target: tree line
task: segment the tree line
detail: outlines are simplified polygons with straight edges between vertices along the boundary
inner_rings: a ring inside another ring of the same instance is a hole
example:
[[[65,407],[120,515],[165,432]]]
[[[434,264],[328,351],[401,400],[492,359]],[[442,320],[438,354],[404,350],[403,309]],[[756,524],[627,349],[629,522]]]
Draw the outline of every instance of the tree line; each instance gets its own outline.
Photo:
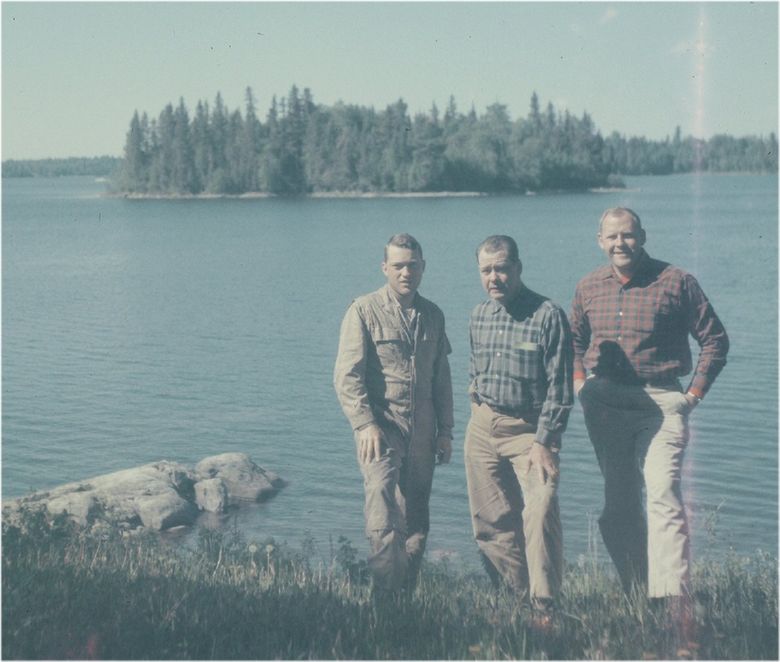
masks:
[[[53,158],[30,160],[22,160],[10,159],[2,162],[2,177],[49,177],[85,175],[109,177],[115,174],[122,165],[122,159],[114,156],[101,156],[97,157],[83,157]]]
[[[429,113],[418,113],[412,118],[403,99],[381,111],[340,102],[331,107],[315,104],[309,90],[293,86],[286,98],[274,99],[263,123],[258,117],[251,88],[246,89],[245,112],[229,111],[218,94],[212,107],[199,100],[192,120],[182,99],[175,109],[170,103],[155,120],[135,112],[127,136],[124,165],[119,182],[120,190],[132,193],[239,193],[258,191],[289,195],[327,191],[396,192],[419,191],[521,191],[554,188],[583,188],[606,185],[610,172],[602,157],[604,143],[589,117],[558,116],[551,105],[542,113],[535,94],[529,119],[512,123],[505,105],[493,103],[480,118],[473,109],[467,114],[459,113],[453,97],[442,114],[434,104]]]
[[[672,138],[661,141],[650,141],[644,138],[626,138],[614,132],[605,139],[606,160],[611,164],[612,171],[627,175],[660,175],[698,171],[728,172],[776,173],[778,169],[777,151],[778,147],[776,134],[772,133],[766,138],[753,136],[738,138],[722,134],[716,135],[708,140],[698,139],[690,136],[683,138],[678,125]]]
[[[505,105],[494,102],[479,117],[473,107],[466,113],[460,113],[452,96],[442,114],[434,103],[429,112],[410,115],[403,99],[380,110],[340,102],[330,107],[315,103],[310,90],[292,87],[286,97],[273,99],[263,122],[258,116],[252,89],[246,88],[244,112],[228,109],[218,93],[213,105],[199,100],[192,118],[183,100],[166,106],[156,119],[134,113],[130,124],[118,189],[130,193],[238,194],[252,191],[289,195],[331,191],[394,192],[457,191],[508,192],[593,188],[619,184],[619,175],[664,174],[696,170],[773,172],[777,170],[777,142],[773,133],[768,139],[717,136],[707,141],[681,136],[679,127],[671,140],[651,141],[644,138],[627,138],[614,132],[604,139],[587,113],[579,117],[557,111],[551,102],[543,110],[534,92],[527,116],[512,121]]]
[[[3,176],[70,174],[112,175],[114,190],[134,194],[238,194],[257,191],[290,196],[316,192],[413,192],[446,191],[511,192],[582,189],[622,185],[621,175],[667,174],[700,171],[777,172],[777,136],[737,138],[719,134],[708,140],[682,136],[678,126],[672,137],[659,141],[613,133],[603,138],[587,112],[578,117],[557,110],[550,102],[542,109],[536,92],[531,97],[527,116],[512,120],[505,104],[493,103],[479,116],[473,107],[466,113],[460,112],[452,96],[442,113],[434,103],[428,113],[411,114],[402,98],[382,110],[339,102],[332,106],[315,103],[310,90],[292,86],[287,96],[273,99],[264,119],[259,117],[252,89],[247,87],[243,111],[226,107],[219,92],[212,104],[199,100],[192,115],[181,98],[176,106],[169,104],[155,117],[134,112],[126,138],[123,158],[119,161],[109,158],[3,162]]]

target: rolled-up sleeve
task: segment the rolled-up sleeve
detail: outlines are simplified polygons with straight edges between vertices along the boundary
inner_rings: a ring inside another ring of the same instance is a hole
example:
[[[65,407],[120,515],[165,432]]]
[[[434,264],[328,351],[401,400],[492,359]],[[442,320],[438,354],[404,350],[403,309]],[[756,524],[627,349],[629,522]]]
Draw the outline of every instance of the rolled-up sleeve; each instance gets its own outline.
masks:
[[[341,324],[338,353],[334,370],[333,382],[337,397],[345,414],[354,431],[376,421],[370,406],[365,380],[368,331],[357,306],[354,302],[348,309]]]
[[[687,297],[688,330],[700,347],[700,351],[696,367],[688,390],[701,398],[707,393],[715,379],[726,364],[726,358],[729,348],[729,340],[724,327],[706,296],[694,277],[688,274],[683,281],[683,296]]]
[[[573,405],[573,351],[571,331],[565,313],[555,305],[546,317],[542,331],[545,370],[547,374],[548,384],[547,396],[541,410],[538,423],[536,440],[546,446],[560,447],[562,435],[566,428],[570,412]]]

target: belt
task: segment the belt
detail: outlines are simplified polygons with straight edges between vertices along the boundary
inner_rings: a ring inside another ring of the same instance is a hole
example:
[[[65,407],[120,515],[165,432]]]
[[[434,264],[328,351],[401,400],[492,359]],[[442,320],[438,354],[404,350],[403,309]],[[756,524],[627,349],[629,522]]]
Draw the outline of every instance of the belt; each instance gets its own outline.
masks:
[[[530,424],[535,424],[538,422],[539,412],[533,411],[524,411],[495,405],[487,402],[482,399],[476,394],[472,394],[472,400],[478,405],[485,405],[494,412],[498,414],[524,420],[525,421]]]
[[[619,376],[604,374],[600,375],[592,371],[590,376],[598,377],[614,383],[626,386],[637,386],[644,387],[646,386],[659,388],[680,389],[680,384],[678,379],[674,378],[644,379],[636,378],[628,376]]]

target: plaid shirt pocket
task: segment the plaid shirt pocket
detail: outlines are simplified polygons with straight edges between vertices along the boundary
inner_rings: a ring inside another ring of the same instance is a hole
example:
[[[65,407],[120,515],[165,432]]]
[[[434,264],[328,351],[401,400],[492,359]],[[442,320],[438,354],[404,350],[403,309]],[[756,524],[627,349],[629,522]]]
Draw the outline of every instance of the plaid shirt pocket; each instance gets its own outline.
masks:
[[[541,366],[541,359],[542,355],[541,348],[534,343],[529,343],[525,342],[519,344],[513,349],[511,354],[513,366],[514,377],[523,379],[536,380],[542,375]],[[528,347],[530,344],[533,348]]]

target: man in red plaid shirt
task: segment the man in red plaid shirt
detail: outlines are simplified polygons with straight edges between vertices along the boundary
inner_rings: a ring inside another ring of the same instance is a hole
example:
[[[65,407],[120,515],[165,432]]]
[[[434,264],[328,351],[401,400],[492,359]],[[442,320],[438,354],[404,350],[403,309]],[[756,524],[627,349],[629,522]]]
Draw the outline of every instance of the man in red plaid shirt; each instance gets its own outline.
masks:
[[[725,330],[695,278],[681,269],[650,257],[644,249],[646,234],[636,213],[626,207],[605,210],[600,222],[598,241],[610,263],[585,276],[577,286],[570,319],[574,345],[574,388],[582,404],[587,428],[605,481],[605,506],[598,525],[626,592],[636,583],[646,588],[649,597],[687,596],[689,575],[689,533],[681,496],[681,469],[688,436],[688,416],[704,397],[725,364],[729,343]],[[693,376],[684,390],[678,379],[690,373],[693,366],[688,339],[690,334],[701,347]],[[642,501],[642,487],[646,490],[646,514]]]

